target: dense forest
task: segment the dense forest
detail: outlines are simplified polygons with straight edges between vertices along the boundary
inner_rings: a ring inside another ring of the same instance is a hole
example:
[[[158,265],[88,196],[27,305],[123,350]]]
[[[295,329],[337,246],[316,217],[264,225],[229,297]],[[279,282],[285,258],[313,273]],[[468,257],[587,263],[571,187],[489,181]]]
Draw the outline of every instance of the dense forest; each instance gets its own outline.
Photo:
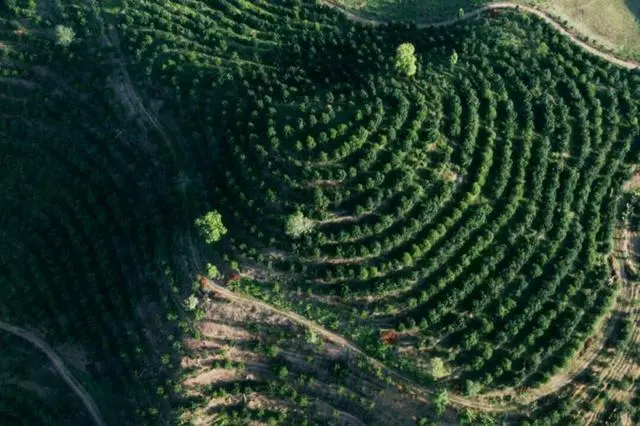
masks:
[[[185,384],[184,358],[195,356],[184,340],[201,338],[197,322],[225,308],[216,302],[195,307],[203,291],[195,277],[210,268],[213,283],[233,275],[229,288],[298,314],[356,343],[369,356],[436,390],[433,413],[443,414],[447,392],[468,396],[541,386],[578,356],[614,305],[621,286],[611,261],[616,227],[635,200],[623,202],[623,187],[639,158],[640,72],[620,69],[580,49],[540,19],[515,12],[491,13],[447,27],[428,29],[398,23],[375,27],[351,22],[338,11],[312,0],[132,0],[96,2],[9,0],[0,9],[0,319],[39,330],[49,341],[83,348],[89,358],[83,376],[109,424],[171,424],[194,421],[186,412],[207,403],[203,395],[267,393],[280,402],[261,412],[234,405],[214,412],[213,424],[342,424],[346,417],[329,409],[299,410],[301,401],[329,401],[367,424],[392,424],[365,401],[387,390],[390,379],[362,361],[353,371],[316,348],[318,341],[308,334],[306,350],[269,328],[267,341],[235,343],[270,360],[266,378],[278,377],[281,388],[269,387],[266,381],[212,384],[194,398]],[[320,370],[293,364],[271,346],[274,341],[334,369],[339,384],[325,392],[305,380]],[[568,424],[577,413],[565,397],[542,402],[531,418],[556,415]],[[226,228],[211,246],[197,231],[197,219],[215,208]],[[346,393],[369,373],[372,388],[335,403],[335,392]],[[4,399],[0,404],[0,423],[16,413]],[[212,368],[245,369],[220,356]],[[430,424],[420,407],[413,421]]]

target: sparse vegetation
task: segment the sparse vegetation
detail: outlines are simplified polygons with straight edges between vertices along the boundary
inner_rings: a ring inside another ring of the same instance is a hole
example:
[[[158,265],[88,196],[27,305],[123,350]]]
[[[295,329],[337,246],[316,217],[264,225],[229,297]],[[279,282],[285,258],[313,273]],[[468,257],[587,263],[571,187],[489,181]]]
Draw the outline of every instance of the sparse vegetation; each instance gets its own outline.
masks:
[[[598,45],[616,51],[622,56],[640,60],[640,32],[637,27],[640,16],[640,0],[635,0],[513,0],[511,3],[535,7],[552,15],[582,38],[590,40]],[[333,0],[338,4],[365,17],[383,20],[405,21],[418,23],[435,22],[459,17],[480,7],[494,3],[504,3],[498,0]]]

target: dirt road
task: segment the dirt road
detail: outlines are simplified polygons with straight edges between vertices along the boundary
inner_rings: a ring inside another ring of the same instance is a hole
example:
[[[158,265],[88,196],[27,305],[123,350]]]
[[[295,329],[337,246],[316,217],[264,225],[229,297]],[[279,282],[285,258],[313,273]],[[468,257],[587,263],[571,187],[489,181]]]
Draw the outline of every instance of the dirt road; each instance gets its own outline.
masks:
[[[419,28],[436,28],[450,25],[476,17],[490,10],[503,9],[514,9],[534,15],[547,22],[555,29],[569,38],[571,41],[590,53],[606,60],[615,65],[628,69],[640,69],[640,63],[627,60],[623,60],[610,53],[602,51],[591,45],[581,40],[569,30],[567,29],[554,18],[546,13],[532,7],[509,2],[497,2],[482,6],[470,12],[466,13],[462,16],[435,23],[425,23],[416,25]],[[387,23],[384,21],[366,18],[344,8],[333,1],[329,0],[322,0],[326,5],[340,10],[350,19],[357,22],[373,25],[381,25]]]
[[[96,425],[102,426],[106,426],[95,402],[90,395],[72,375],[66,367],[63,362],[51,347],[43,340],[33,333],[29,331],[13,325],[0,321],[0,329],[22,338],[26,340],[35,346],[41,351],[44,352],[51,362],[54,368],[66,383],[70,386],[73,391],[82,401],[93,420]]]

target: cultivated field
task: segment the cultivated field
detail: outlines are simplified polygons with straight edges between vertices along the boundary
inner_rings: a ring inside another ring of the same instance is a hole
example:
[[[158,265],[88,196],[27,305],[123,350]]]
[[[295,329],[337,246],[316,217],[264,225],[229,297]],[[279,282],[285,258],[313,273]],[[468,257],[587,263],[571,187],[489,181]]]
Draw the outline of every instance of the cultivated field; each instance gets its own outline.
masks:
[[[243,300],[232,300],[213,292],[203,299],[201,307],[208,313],[202,321],[201,331],[197,338],[187,342],[183,366],[183,384],[186,394],[181,420],[192,424],[235,424],[234,419],[272,424],[308,425],[312,424],[391,425],[411,424],[430,415],[428,400],[413,397],[383,371],[359,355],[340,345],[270,309],[266,309]]]
[[[361,24],[314,0],[127,1],[109,3],[11,0],[0,11],[0,321],[38,332],[94,399],[107,424],[129,425],[190,424],[252,425],[261,424],[493,424],[500,421],[528,424],[638,423],[638,293],[635,245],[640,208],[635,173],[640,154],[640,74],[593,55],[541,18],[507,9],[435,28]],[[73,409],[44,411],[38,422],[74,422]],[[4,404],[0,424],[29,410],[30,404]]]

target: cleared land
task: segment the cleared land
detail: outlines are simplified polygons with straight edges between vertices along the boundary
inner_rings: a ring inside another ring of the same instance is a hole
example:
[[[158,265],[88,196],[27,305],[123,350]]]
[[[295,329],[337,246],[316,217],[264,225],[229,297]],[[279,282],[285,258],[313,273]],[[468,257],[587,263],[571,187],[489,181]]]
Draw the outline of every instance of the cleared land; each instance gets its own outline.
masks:
[[[207,314],[201,323],[199,336],[186,342],[187,352],[182,362],[184,372],[182,383],[187,393],[186,408],[182,420],[191,424],[222,424],[232,418],[251,419],[259,423],[296,424],[407,425],[430,413],[427,399],[412,397],[413,389],[405,390],[388,376],[387,372],[330,336],[326,336],[313,325],[309,328],[287,313],[283,315],[266,305],[240,297],[216,285],[211,294],[203,298],[200,306]]]
[[[495,13],[505,10],[514,9],[534,15],[547,22],[560,33],[565,35],[571,39],[574,43],[591,54],[598,56],[616,65],[629,69],[633,69],[640,68],[640,62],[621,59],[614,54],[600,48],[596,47],[588,41],[580,38],[567,26],[558,17],[532,7],[521,5],[511,2],[493,2],[476,8],[471,11],[462,13],[455,17],[435,22],[417,23],[417,28],[437,28],[451,25],[481,16],[488,13]],[[386,21],[365,17],[342,7],[333,2],[327,2],[326,4],[332,7],[336,7],[343,12],[350,20],[375,26],[384,25]]]

